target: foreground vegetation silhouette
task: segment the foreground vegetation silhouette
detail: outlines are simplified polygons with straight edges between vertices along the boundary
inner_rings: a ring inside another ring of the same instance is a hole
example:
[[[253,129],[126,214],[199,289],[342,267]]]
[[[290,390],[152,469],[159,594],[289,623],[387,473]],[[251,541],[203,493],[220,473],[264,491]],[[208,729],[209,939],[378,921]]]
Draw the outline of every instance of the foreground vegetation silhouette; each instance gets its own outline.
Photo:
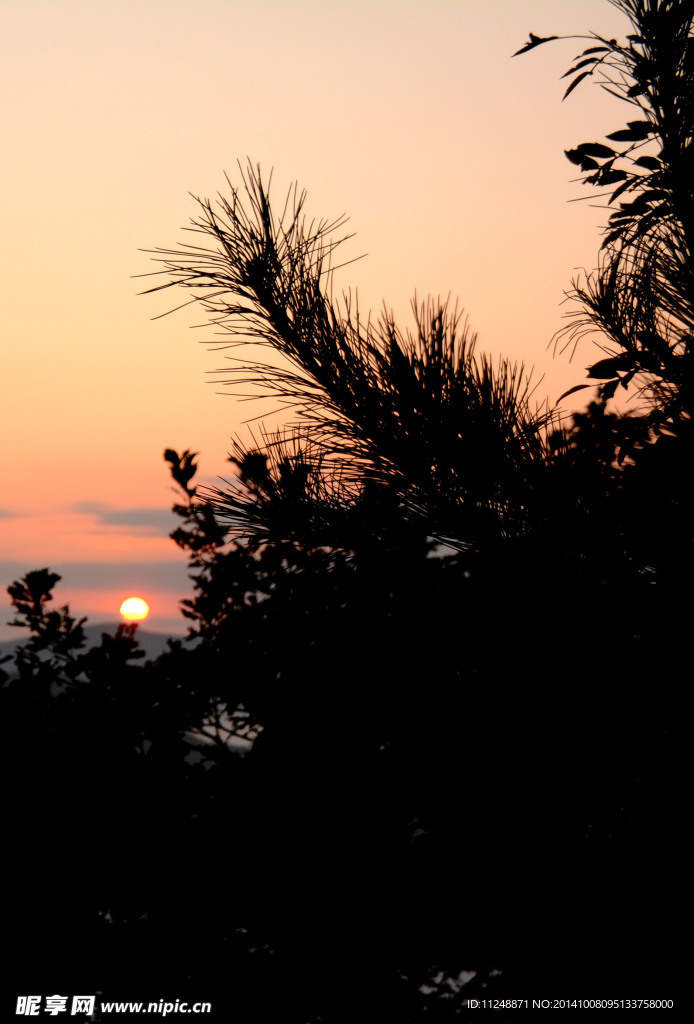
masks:
[[[588,74],[639,107],[639,121],[567,153],[595,189],[608,189],[611,214],[598,270],[575,284],[565,343],[593,327],[606,351],[588,370],[595,396],[585,412],[566,419],[534,406],[525,369],[481,356],[463,316],[448,304],[413,303],[414,328],[403,333],[388,315],[364,320],[355,304],[330,298],[341,222],[307,222],[304,194],[292,189],[277,216],[260,170],[249,165],[227,199],[200,200],[195,243],[159,252],[166,286],[186,287],[232,350],[229,380],[286,408],[290,425],[233,442],[231,480],[212,491],[195,486],[195,453],[165,452],[180,495],[174,539],[189,555],[194,594],[183,602],[191,637],[145,663],[132,625],[87,650],[81,623],[50,602],[59,577],[44,568],[10,587],[19,625],[30,630],[0,691],[9,728],[3,749],[5,778],[12,778],[12,976],[18,990],[104,992],[104,998],[211,1000],[220,1020],[304,1022],[444,1020],[464,1015],[467,997],[670,997],[678,978],[679,947],[674,926],[681,886],[682,666],[688,662],[686,587],[691,577],[692,511],[687,476],[692,444],[692,3],[618,0],[633,27],[626,45],[594,35],[570,72],[569,93]],[[622,415],[607,406],[618,391],[633,395],[635,412]]]

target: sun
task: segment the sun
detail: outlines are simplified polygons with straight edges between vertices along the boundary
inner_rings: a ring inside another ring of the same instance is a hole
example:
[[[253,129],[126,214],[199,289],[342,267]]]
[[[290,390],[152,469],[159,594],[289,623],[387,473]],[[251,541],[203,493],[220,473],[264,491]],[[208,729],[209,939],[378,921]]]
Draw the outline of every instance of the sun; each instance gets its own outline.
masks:
[[[146,618],[149,614],[149,606],[144,600],[138,597],[131,597],[122,602],[120,609],[120,614],[126,620],[132,622],[140,621]]]

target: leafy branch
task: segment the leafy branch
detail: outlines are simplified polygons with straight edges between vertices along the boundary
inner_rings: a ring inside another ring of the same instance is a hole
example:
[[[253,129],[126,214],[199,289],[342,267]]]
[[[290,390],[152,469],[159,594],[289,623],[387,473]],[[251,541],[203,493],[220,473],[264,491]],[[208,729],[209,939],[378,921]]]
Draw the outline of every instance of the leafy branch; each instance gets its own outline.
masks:
[[[252,396],[273,398],[296,416],[284,432],[262,435],[266,466],[260,467],[258,447],[238,441],[232,460],[239,468],[248,501],[235,485],[212,494],[215,516],[225,518],[235,530],[268,538],[272,522],[287,525],[309,507],[314,518],[314,538],[349,507],[355,508],[374,489],[388,490],[405,520],[420,522],[428,534],[468,542],[482,531],[523,516],[523,490],[529,467],[544,458],[547,412],[531,407],[533,388],[524,368],[501,360],[497,367],[476,352],[476,340],[461,312],[447,302],[413,300],[414,329],[402,332],[386,310],[377,320],[362,317],[357,302],[345,295],[340,303],[332,301],[333,253],[344,238],[334,241],[331,235],[345,220],[309,222],[304,215],[305,194],[293,186],[287,194],[279,218],[274,215],[269,192],[259,168],[250,165],[242,175],[244,184],[216,202],[197,199],[202,213],[191,229],[206,236],[207,244],[153,250],[169,280],[149,292],[179,285],[190,290],[224,337],[223,347],[244,351],[244,357],[232,356],[228,381]],[[255,459],[262,481],[250,471]]]
[[[581,52],[564,76],[572,78],[563,98],[589,77],[612,95],[636,108],[639,116],[607,136],[605,142],[585,142],[566,152],[567,158],[581,169],[583,184],[610,191],[606,202],[610,211],[598,269],[574,281],[569,296],[578,302],[580,311],[568,313],[569,324],[558,334],[567,348],[597,329],[609,339],[604,348],[606,357],[588,368],[588,376],[598,381],[601,400],[612,398],[619,386],[627,389],[636,380],[640,394],[650,402],[652,423],[675,423],[692,410],[691,367],[694,332],[694,278],[692,268],[694,245],[694,107],[691,84],[694,77],[693,0],[609,0],[630,19],[632,30],[623,44],[591,32],[591,45]],[[560,37],[536,38],[535,46]],[[519,53],[534,47],[527,45]]]

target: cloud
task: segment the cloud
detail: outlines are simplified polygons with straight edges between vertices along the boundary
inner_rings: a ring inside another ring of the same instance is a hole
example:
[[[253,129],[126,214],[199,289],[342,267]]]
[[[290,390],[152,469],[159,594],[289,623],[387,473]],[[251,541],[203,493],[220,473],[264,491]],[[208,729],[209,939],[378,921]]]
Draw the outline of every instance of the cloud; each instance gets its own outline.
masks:
[[[176,525],[175,518],[170,510],[154,507],[116,508],[102,503],[90,502],[81,502],[72,506],[70,510],[77,514],[94,516],[101,525],[121,527],[127,527],[133,530],[159,535],[168,536]]]
[[[62,582],[58,584],[58,598],[60,598],[59,588],[63,586],[82,589],[102,589],[148,585],[163,590],[171,590],[185,596],[190,589],[186,564],[182,559],[168,561],[100,563],[84,562],[67,562],[51,568],[60,574]],[[46,567],[11,561],[1,561],[0,566],[0,580],[9,582],[22,577],[29,571]]]

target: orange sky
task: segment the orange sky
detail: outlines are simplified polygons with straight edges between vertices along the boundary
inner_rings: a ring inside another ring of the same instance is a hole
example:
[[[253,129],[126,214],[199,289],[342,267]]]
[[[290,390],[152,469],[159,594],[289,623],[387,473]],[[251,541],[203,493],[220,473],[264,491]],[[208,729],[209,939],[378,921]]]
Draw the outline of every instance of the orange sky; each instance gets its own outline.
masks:
[[[527,361],[544,379],[537,396],[554,398],[582,378],[593,353],[586,347],[572,363],[552,357],[547,345],[561,323],[561,301],[575,268],[594,265],[605,210],[567,201],[583,195],[562,150],[621,126],[626,111],[597,89],[581,87],[563,104],[560,78],[582,43],[555,43],[511,61],[530,30],[541,35],[595,31],[622,36],[624,19],[603,0],[422,0],[418,2],[298,0],[4,0],[0,7],[2,63],[3,324],[0,585],[45,565],[64,576],[56,595],[78,614],[114,620],[122,598],[139,593],[152,605],[151,628],[184,630],[176,600],[189,595],[184,558],[166,536],[175,524],[168,509],[173,499],[162,454],[165,447],[199,450],[203,476],[211,481],[224,472],[230,437],[254,411],[227,395],[209,372],[223,365],[223,356],[202,345],[213,333],[189,330],[197,317],[189,312],[152,320],[177,302],[175,294],[137,296],[148,283],[133,278],[155,267],[139,249],[173,246],[196,209],[188,192],[209,196],[224,188],[224,169],[238,181],[236,162],[250,157],[274,173],[278,198],[295,178],[309,191],[309,210],[317,216],[350,215],[349,256],[369,256],[342,272],[339,285],[359,287],[361,307],[387,305],[406,323],[412,292],[459,296],[483,348]]]

